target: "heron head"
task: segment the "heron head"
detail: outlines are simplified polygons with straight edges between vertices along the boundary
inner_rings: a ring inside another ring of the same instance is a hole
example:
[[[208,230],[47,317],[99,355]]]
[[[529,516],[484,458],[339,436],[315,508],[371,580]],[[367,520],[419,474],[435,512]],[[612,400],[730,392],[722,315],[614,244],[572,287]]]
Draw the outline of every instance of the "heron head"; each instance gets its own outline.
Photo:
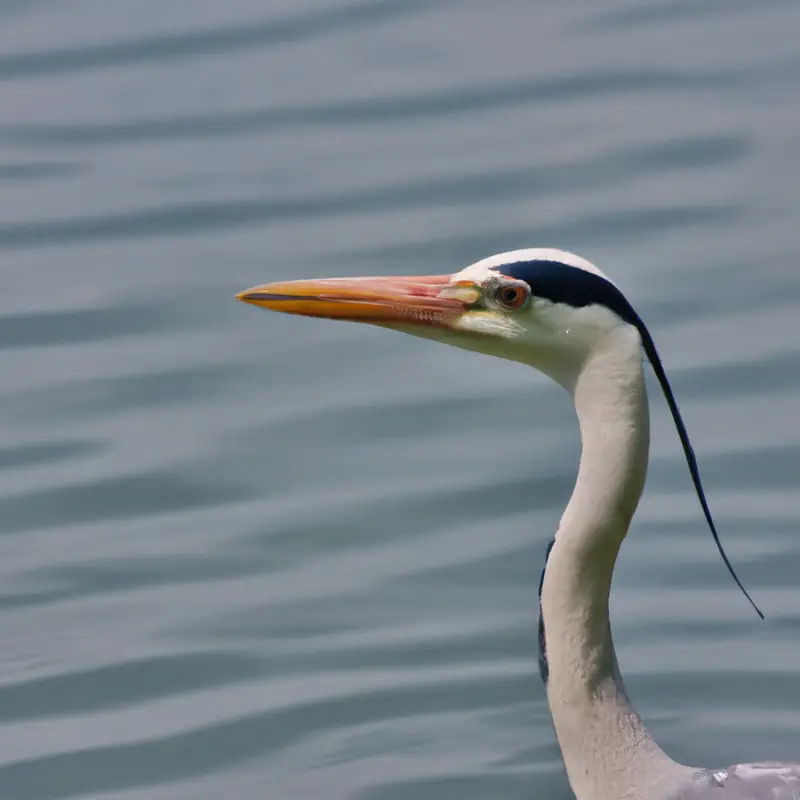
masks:
[[[610,331],[636,323],[638,317],[616,286],[591,263],[571,253],[550,249],[525,249],[498,254],[475,263],[451,275],[403,277],[365,277],[292,281],[258,286],[239,293],[238,298],[247,303],[287,313],[369,323],[476,351],[530,364],[569,388],[588,354]]]

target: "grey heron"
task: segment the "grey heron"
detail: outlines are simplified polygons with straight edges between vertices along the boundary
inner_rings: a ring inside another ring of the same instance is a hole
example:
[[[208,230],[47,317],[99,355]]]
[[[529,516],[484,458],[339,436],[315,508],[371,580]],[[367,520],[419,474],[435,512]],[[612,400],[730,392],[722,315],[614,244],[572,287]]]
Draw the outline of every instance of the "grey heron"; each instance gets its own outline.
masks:
[[[254,287],[236,295],[244,302],[285,313],[369,323],[527,364],[549,376],[570,394],[577,414],[582,448],[575,487],[548,552],[540,586],[540,667],[554,726],[570,784],[577,800],[794,800],[800,799],[800,763],[763,762],[708,769],[678,764],[659,747],[632,706],[620,674],[609,620],[609,600],[614,564],[643,491],[650,447],[649,416],[642,351],[647,355],[667,399],[705,516],[726,565],[742,589],[719,541],[686,429],[650,332],[618,287],[592,263],[566,251],[538,248],[505,252],[479,261],[452,275],[326,279],[282,282]]]

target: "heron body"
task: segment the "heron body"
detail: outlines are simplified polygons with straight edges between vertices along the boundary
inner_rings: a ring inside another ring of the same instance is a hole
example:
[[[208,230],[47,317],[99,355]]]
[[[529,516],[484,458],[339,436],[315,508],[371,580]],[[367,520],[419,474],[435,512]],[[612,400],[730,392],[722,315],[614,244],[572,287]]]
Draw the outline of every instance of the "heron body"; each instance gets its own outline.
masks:
[[[582,448],[576,484],[548,554],[540,586],[540,666],[557,737],[572,790],[579,800],[800,800],[800,764],[768,762],[710,770],[678,764],[657,745],[629,701],[616,659],[609,617],[609,598],[614,564],[644,487],[649,453],[649,409],[644,375],[643,348],[658,378],[675,421],[703,511],[727,566],[736,577],[719,543],[688,435],[649,331],[619,289],[593,264],[571,253],[549,249],[525,249],[492,256],[451,275],[404,278],[352,278],[286,282],[255,287],[237,296],[247,303],[289,313],[370,323],[531,365],[561,385],[573,399],[579,424]]]

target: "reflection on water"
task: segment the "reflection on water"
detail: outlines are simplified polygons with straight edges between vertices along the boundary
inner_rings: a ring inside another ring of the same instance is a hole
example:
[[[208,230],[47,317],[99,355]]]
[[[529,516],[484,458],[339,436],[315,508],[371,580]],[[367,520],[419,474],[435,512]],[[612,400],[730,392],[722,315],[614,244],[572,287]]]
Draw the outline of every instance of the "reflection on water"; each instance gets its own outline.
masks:
[[[178,4],[41,0],[0,6],[0,244],[4,278],[0,306],[0,642],[0,794],[18,800],[261,797],[379,800],[569,797],[535,664],[536,584],[545,548],[571,489],[579,449],[573,416],[560,392],[525,368],[380,331],[256,313],[235,303],[236,290],[269,280],[337,274],[451,272],[490,253],[522,246],[560,246],[592,257],[624,287],[654,332],[695,442],[714,512],[731,556],[769,618],[760,626],[729,582],[704,527],[668,416],[654,391],[653,458],[646,494],[618,571],[612,607],[623,670],[639,708],[669,752],[692,763],[798,757],[800,636],[797,374],[800,275],[797,271],[796,113],[790,101],[798,66],[796,3],[588,3],[313,2]]]

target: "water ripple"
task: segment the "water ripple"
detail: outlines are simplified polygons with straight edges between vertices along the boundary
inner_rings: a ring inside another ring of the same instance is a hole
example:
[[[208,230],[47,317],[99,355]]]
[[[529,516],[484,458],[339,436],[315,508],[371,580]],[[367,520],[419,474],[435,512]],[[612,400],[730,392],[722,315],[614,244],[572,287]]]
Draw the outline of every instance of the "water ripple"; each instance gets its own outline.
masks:
[[[115,476],[85,484],[59,486],[19,495],[0,497],[0,516],[3,520],[3,531],[5,535],[38,529],[45,526],[108,521],[142,514],[145,508],[150,515],[233,502],[248,495],[236,487],[194,481],[178,474],[149,472],[145,474],[125,476]]]
[[[361,192],[354,195],[300,200],[270,200],[186,203],[104,216],[96,215],[85,218],[46,221],[0,226],[0,249],[61,246],[65,244],[158,236],[205,234],[214,229],[230,230],[245,226],[272,224],[288,219],[337,217],[349,214],[365,213],[455,202],[471,184],[468,178],[454,180],[427,188],[417,185]],[[716,207],[686,205],[681,207],[638,209],[599,215],[584,222],[586,233],[620,234],[642,229],[682,227],[688,224],[729,221],[735,216],[736,207],[729,205]],[[529,193],[531,186],[504,187],[504,196]],[[557,235],[562,226],[554,224],[552,233]]]
[[[205,57],[216,54],[275,46],[310,37],[318,38],[343,28],[348,30],[405,13],[422,4],[411,0],[400,5],[385,0],[332,7],[284,19],[227,26],[219,25],[209,30],[192,31],[186,30],[174,34],[96,44],[87,44],[67,49],[50,49],[41,52],[19,53],[0,56],[0,80],[15,80],[114,67],[132,66],[177,59]]]
[[[409,121],[420,118],[431,119],[512,108],[531,104],[574,101],[589,97],[594,100],[633,93],[672,90],[696,91],[721,87],[732,79],[728,73],[683,74],[673,71],[628,73],[599,73],[595,75],[561,76],[434,92],[416,92],[412,95],[368,98],[311,106],[272,106],[259,110],[245,110],[234,113],[193,115],[175,118],[74,124],[7,125],[0,127],[0,138],[8,143],[33,147],[91,147],[163,140],[229,137],[273,132],[305,126],[337,127]]]

